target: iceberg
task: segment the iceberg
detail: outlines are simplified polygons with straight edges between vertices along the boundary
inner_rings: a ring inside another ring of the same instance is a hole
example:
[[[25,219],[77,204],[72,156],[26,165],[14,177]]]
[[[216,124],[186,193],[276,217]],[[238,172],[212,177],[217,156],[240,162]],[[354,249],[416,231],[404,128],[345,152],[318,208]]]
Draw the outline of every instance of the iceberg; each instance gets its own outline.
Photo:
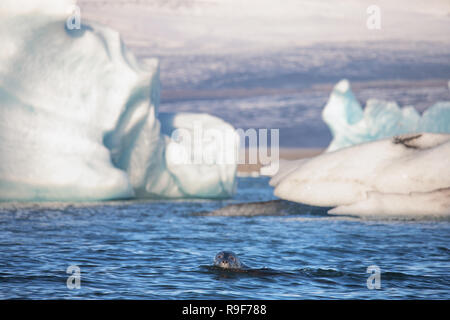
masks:
[[[408,134],[361,144],[322,154],[313,158],[294,163],[294,169],[289,165],[272,178],[271,184],[275,186],[274,194],[281,199],[317,206],[334,207],[328,213],[341,214],[370,215],[393,215],[450,216],[450,134],[420,133],[418,134]]]
[[[158,112],[160,86],[158,61],[154,59],[138,61],[123,43],[118,32],[95,23],[81,24],[79,28],[69,28],[66,23],[71,14],[74,1],[49,0],[41,2],[7,0],[0,3],[0,37],[2,44],[0,55],[0,200],[39,201],[43,200],[72,201],[164,197],[230,197],[234,191],[236,164],[232,162],[222,166],[216,163],[174,164],[172,160],[177,157],[176,151],[182,151],[168,134],[162,133]],[[178,127],[189,127],[191,120],[231,127],[216,117],[192,114],[188,117],[176,115]],[[211,153],[233,153],[233,148],[224,144],[213,144]]]
[[[424,112],[422,116],[412,107],[399,108],[396,103],[370,99],[363,110],[351,90],[348,80],[341,80],[335,87],[322,113],[323,119],[328,125],[333,135],[333,139],[326,151],[320,155],[312,158],[293,160],[280,160],[279,165],[280,169],[275,175],[265,174],[271,176],[269,184],[275,187],[274,194],[282,199],[315,206],[332,207],[327,213],[334,214],[346,214],[364,216],[450,216],[450,102],[438,102]],[[261,169],[262,175],[268,171],[267,167]]]
[[[200,114],[185,112],[178,113],[160,113],[159,118],[162,125],[161,131],[171,137],[166,147],[165,160],[168,171],[176,178],[177,184],[183,191],[183,195],[188,196],[207,197],[227,197],[233,194],[236,188],[235,177],[236,173],[239,148],[239,136],[231,125],[221,119],[208,114]]]
[[[326,151],[333,151],[342,148],[361,143],[407,133],[427,132],[436,133],[450,133],[450,102],[439,102],[427,109],[421,117],[414,107],[408,106],[401,108],[394,102],[383,101],[375,99],[368,100],[364,109],[364,111],[352,92],[349,81],[344,79],[339,82],[334,88],[327,103],[322,112],[322,117],[324,121],[328,126],[333,136],[333,139]]]

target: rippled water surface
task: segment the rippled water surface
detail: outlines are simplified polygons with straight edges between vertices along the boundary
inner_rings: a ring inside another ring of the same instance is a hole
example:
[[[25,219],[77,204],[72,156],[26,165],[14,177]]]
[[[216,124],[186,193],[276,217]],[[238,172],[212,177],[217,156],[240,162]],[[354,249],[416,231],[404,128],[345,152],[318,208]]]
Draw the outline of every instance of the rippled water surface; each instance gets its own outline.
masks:
[[[338,217],[301,209],[297,214],[241,217],[199,215],[195,213],[214,210],[230,203],[273,200],[272,191],[264,178],[240,178],[236,197],[225,201],[192,200],[188,201],[139,201],[80,204],[17,204],[5,203],[0,205],[0,298],[52,299],[67,298],[112,299],[303,299],[329,298],[398,299],[450,299],[450,252],[448,245],[450,238],[450,222],[446,220],[370,220],[353,217]],[[222,272],[210,267],[215,254],[222,249],[232,250],[240,255],[242,261],[254,270],[250,272]],[[372,291],[367,288],[367,266],[375,265],[380,268],[381,289]],[[66,271],[70,265],[79,266],[81,273],[80,289],[68,289],[66,283],[69,276]]]

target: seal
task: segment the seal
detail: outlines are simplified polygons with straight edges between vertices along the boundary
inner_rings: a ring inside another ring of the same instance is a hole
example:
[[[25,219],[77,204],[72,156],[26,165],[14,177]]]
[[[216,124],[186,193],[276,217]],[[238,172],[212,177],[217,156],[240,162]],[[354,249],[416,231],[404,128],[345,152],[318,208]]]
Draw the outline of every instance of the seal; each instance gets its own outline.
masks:
[[[214,266],[226,269],[242,269],[247,267],[240,261],[240,260],[235,253],[234,253],[230,251],[222,251],[218,253],[217,253],[214,260]]]
[[[251,276],[262,276],[287,275],[289,276],[293,274],[292,272],[282,272],[265,267],[261,268],[254,269],[249,267],[242,263],[235,253],[228,251],[221,251],[215,255],[214,266],[206,266],[211,270],[220,272],[220,276],[224,276],[227,277],[231,274],[245,274]]]

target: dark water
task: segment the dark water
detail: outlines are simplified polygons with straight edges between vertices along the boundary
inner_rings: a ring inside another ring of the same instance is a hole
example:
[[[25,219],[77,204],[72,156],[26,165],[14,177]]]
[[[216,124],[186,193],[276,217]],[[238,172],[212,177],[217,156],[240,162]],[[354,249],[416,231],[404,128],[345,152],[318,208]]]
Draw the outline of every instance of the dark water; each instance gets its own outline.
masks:
[[[1,204],[0,209],[0,298],[52,299],[56,298],[123,299],[314,299],[318,298],[409,299],[450,299],[450,248],[450,221],[407,221],[365,220],[354,217],[339,217],[318,213],[299,212],[293,215],[277,216],[230,217],[197,215],[192,213],[213,210],[230,203],[270,200],[273,196],[265,178],[240,178],[237,194],[234,199],[223,201],[137,201],[84,204]],[[210,267],[215,254],[222,249],[236,251],[246,265],[262,272],[224,272]],[[368,290],[366,267],[376,264],[380,269],[380,289]],[[71,264],[80,267],[80,289],[68,289],[66,283],[69,276],[66,271]]]

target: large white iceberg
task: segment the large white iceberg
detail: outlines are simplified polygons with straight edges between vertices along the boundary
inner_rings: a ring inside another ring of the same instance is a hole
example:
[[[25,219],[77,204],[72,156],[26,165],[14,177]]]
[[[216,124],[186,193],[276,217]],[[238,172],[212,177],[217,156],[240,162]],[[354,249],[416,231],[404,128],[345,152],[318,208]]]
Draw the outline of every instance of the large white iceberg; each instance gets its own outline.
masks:
[[[318,206],[337,207],[328,212],[339,214],[374,215],[450,215],[450,134],[441,134],[425,133],[423,134],[409,134],[357,145],[332,152],[324,153],[314,158],[295,163],[280,172],[272,178],[271,184],[275,186],[275,195],[283,199]]]
[[[0,38],[2,45],[0,52],[0,200],[96,200],[141,197],[219,197],[230,196],[234,189],[236,164],[229,163],[225,166],[216,167],[214,163],[196,164],[195,176],[189,175],[192,166],[174,166],[166,154],[173,142],[171,138],[161,133],[158,118],[159,90],[159,69],[157,60],[151,59],[140,62],[127,50],[117,32],[97,24],[81,24],[80,28],[69,28],[66,22],[72,12],[73,1],[8,1],[0,3]],[[185,121],[197,120],[203,122],[204,116],[195,114]],[[215,144],[216,152],[227,152],[224,145]]]
[[[394,136],[400,134],[418,132],[450,133],[450,102],[439,102],[427,109],[422,116],[411,106],[400,108],[396,102],[383,101],[375,99],[368,100],[364,109],[364,111],[351,90],[350,83],[346,80],[341,80],[334,88],[326,105],[322,113],[322,117],[324,121],[328,125],[333,137],[333,139],[326,151],[332,151],[360,143]]]

